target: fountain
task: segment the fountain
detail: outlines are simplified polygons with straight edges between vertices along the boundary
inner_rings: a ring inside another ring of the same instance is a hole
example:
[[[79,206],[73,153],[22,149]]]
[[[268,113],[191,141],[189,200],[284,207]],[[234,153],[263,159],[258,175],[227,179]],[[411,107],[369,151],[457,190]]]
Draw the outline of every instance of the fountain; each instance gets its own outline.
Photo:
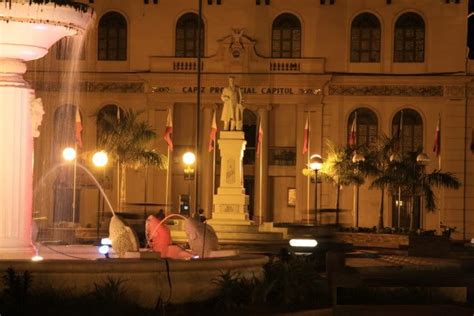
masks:
[[[88,6],[77,3],[64,1],[18,0],[0,0],[0,125],[2,129],[0,136],[0,150],[2,154],[2,162],[0,166],[0,258],[23,258],[33,253],[31,242],[32,208],[32,142],[31,104],[34,99],[34,92],[23,78],[27,68],[25,62],[38,59],[46,55],[50,47],[61,38],[84,32],[93,15],[93,11]]]

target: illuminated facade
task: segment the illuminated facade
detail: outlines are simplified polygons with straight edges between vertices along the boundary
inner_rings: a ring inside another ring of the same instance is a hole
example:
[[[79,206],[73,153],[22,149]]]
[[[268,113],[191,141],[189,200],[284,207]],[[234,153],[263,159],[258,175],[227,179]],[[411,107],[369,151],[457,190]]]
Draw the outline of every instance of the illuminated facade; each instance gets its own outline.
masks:
[[[302,0],[297,1],[277,0],[209,0],[203,1],[202,26],[202,77],[198,163],[198,203],[209,217],[212,207],[213,185],[218,186],[219,174],[213,179],[213,154],[208,152],[209,133],[213,111],[220,111],[220,94],[230,73],[242,88],[245,101],[244,124],[247,140],[247,151],[244,158],[244,184],[251,199],[250,211],[252,219],[277,222],[302,222],[314,211],[314,186],[302,173],[309,157],[302,154],[304,126],[308,116],[310,124],[310,154],[319,153],[324,159],[326,138],[344,145],[356,110],[358,114],[358,143],[371,143],[381,134],[391,135],[399,123],[400,112],[404,111],[404,150],[409,151],[422,147],[432,158],[426,170],[438,168],[438,160],[432,151],[437,121],[441,116],[441,168],[456,174],[463,184],[460,190],[437,190],[440,211],[423,214],[424,228],[437,230],[440,218],[443,224],[457,227],[455,238],[462,238],[465,227],[466,238],[474,237],[474,155],[469,151],[474,114],[470,73],[471,63],[466,59],[467,1],[414,1]],[[197,1],[162,0],[158,1],[94,0],[97,22],[89,32],[79,65],[80,73],[78,105],[83,119],[84,152],[95,150],[97,135],[96,121],[101,112],[132,108],[145,111],[143,116],[156,130],[159,136],[154,145],[163,153],[167,154],[167,145],[161,136],[165,128],[168,109],[173,111],[173,138],[175,149],[170,156],[170,177],[167,185],[167,172],[153,169],[127,171],[127,202],[164,204],[168,200],[172,204],[171,211],[178,212],[180,196],[190,195],[192,206],[195,200],[193,180],[185,180],[181,157],[184,151],[195,148],[196,112],[198,33]],[[29,79],[43,99],[46,111],[40,138],[35,143],[35,181],[57,162],[57,148],[75,136],[62,129],[60,122],[74,119],[60,111],[65,105],[59,94],[62,78],[59,71],[67,64],[67,45],[61,43],[44,59],[29,66]],[[79,177],[78,219],[83,226],[95,225],[99,203],[96,189]],[[371,227],[377,224],[381,193],[365,185],[360,188],[360,227]],[[54,192],[71,192],[70,186],[60,186],[55,175],[44,181],[54,188],[51,194],[38,194],[35,200],[36,210],[53,220],[61,202]],[[341,223],[352,226],[354,189],[344,186],[341,197]],[[335,204],[335,188],[330,184],[319,185],[318,208],[333,208]],[[397,225],[395,199],[388,193],[385,200],[385,226]],[[113,166],[99,173],[111,197],[118,194]],[[261,158],[255,158],[257,123],[260,118],[264,132]],[[143,213],[143,206],[127,205],[129,212]],[[329,215],[322,218],[323,223],[334,221]],[[163,206],[147,206],[148,213]],[[405,227],[406,213],[399,218]]]

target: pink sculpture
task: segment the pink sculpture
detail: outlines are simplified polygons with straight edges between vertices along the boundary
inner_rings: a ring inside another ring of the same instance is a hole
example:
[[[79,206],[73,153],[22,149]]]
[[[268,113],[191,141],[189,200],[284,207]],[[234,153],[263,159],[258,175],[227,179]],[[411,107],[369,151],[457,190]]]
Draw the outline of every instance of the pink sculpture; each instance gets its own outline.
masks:
[[[146,234],[148,242],[153,251],[159,252],[162,258],[183,259],[190,259],[192,256],[192,254],[184,250],[178,246],[172,244],[171,234],[169,229],[163,221],[163,220],[154,215],[150,215],[147,219],[146,224]]]

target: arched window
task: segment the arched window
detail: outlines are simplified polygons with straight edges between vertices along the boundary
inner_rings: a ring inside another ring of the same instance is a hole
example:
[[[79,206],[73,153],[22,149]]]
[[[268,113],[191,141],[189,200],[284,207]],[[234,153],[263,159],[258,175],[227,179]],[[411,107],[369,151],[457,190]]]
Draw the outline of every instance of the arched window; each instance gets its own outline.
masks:
[[[198,42],[199,35],[198,27],[199,21],[199,16],[194,13],[187,13],[180,17],[176,25],[176,38],[175,57],[198,57],[199,41]],[[201,19],[201,56],[205,55],[204,54],[204,24]]]
[[[425,23],[421,16],[415,13],[409,12],[411,13],[406,13],[399,17],[395,25],[394,48],[394,62],[424,62],[425,42]]]
[[[352,125],[355,117],[357,114],[356,127],[356,143],[359,145],[370,145],[376,143],[378,135],[378,120],[376,114],[371,110],[367,108],[358,108],[351,113],[348,120],[348,140],[349,140],[351,132]]]
[[[114,12],[110,12],[101,17],[99,22],[98,37],[98,60],[127,60],[127,21],[120,13]]]
[[[274,20],[272,28],[272,58],[301,58],[301,24],[298,18],[291,14],[286,13],[280,15]]]
[[[423,123],[422,119],[420,115],[417,111],[410,109],[403,109],[396,114],[393,119],[392,124],[392,135],[395,137],[400,137],[400,146],[403,153],[415,152],[423,147]]]
[[[351,28],[351,62],[380,62],[381,32],[380,22],[376,16],[370,13],[362,13],[353,20]]]
[[[102,124],[101,124],[104,119],[118,120],[120,117],[124,115],[124,111],[118,106],[113,104],[109,104],[101,108],[99,112],[97,114],[97,119],[96,123],[97,129],[97,141],[99,146],[100,146],[102,130]]]

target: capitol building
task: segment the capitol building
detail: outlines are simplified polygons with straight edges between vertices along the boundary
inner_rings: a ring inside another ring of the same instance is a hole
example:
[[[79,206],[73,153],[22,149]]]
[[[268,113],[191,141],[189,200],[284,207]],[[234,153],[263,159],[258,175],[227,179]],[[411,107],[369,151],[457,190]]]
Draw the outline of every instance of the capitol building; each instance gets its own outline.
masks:
[[[95,9],[96,18],[78,51],[77,72],[72,79],[69,74],[74,41],[64,40],[55,45],[44,59],[28,63],[27,79],[43,102],[45,114],[34,148],[35,216],[47,218],[49,224],[72,220],[70,209],[74,195],[76,221],[84,227],[94,227],[100,216],[108,211],[97,189],[80,169],[75,176],[78,185],[72,187],[70,171],[47,173],[61,162],[61,149],[75,143],[75,132],[64,127],[74,126],[76,107],[81,115],[83,146],[77,150],[82,164],[92,170],[115,206],[118,202],[117,166],[113,163],[99,171],[88,162],[88,154],[97,150],[98,122],[106,113],[120,116],[121,111],[134,110],[158,133],[151,146],[170,159],[168,171],[152,167],[126,170],[126,204],[122,210],[142,217],[162,209],[167,213],[182,213],[182,204],[189,203],[192,212],[201,207],[206,217],[212,218],[213,200],[221,179],[219,149],[209,151],[209,135],[214,114],[221,131],[222,91],[232,76],[242,92],[243,120],[246,147],[243,158],[243,183],[249,199],[249,218],[255,222],[292,223],[313,222],[315,205],[320,211],[319,224],[333,224],[337,189],[329,182],[315,183],[303,173],[310,155],[317,154],[326,159],[328,141],[345,146],[357,113],[357,144],[373,144],[382,135],[395,135],[403,115],[403,152],[424,151],[430,158],[426,171],[437,169],[454,173],[462,184],[458,190],[436,189],[438,209],[430,213],[418,202],[417,227],[439,230],[441,224],[456,228],[453,238],[474,238],[474,153],[470,147],[474,133],[474,84],[470,75],[474,68],[467,51],[468,0],[202,0],[201,21],[198,14],[198,0],[81,0]],[[378,224],[381,191],[369,188],[369,180],[357,192],[359,206],[358,227],[372,227]],[[384,192],[384,227],[408,226],[408,195],[400,200],[390,192]],[[356,187],[343,186],[340,195],[340,224],[353,227]],[[186,177],[182,157],[186,151],[194,151],[197,157],[195,177]],[[172,152],[163,138],[169,113],[172,121]],[[441,132],[439,157],[432,151],[438,120]],[[72,100],[61,92],[68,80],[75,80]],[[305,127],[309,127],[308,151],[304,151]],[[262,132],[259,146],[259,125]]]

